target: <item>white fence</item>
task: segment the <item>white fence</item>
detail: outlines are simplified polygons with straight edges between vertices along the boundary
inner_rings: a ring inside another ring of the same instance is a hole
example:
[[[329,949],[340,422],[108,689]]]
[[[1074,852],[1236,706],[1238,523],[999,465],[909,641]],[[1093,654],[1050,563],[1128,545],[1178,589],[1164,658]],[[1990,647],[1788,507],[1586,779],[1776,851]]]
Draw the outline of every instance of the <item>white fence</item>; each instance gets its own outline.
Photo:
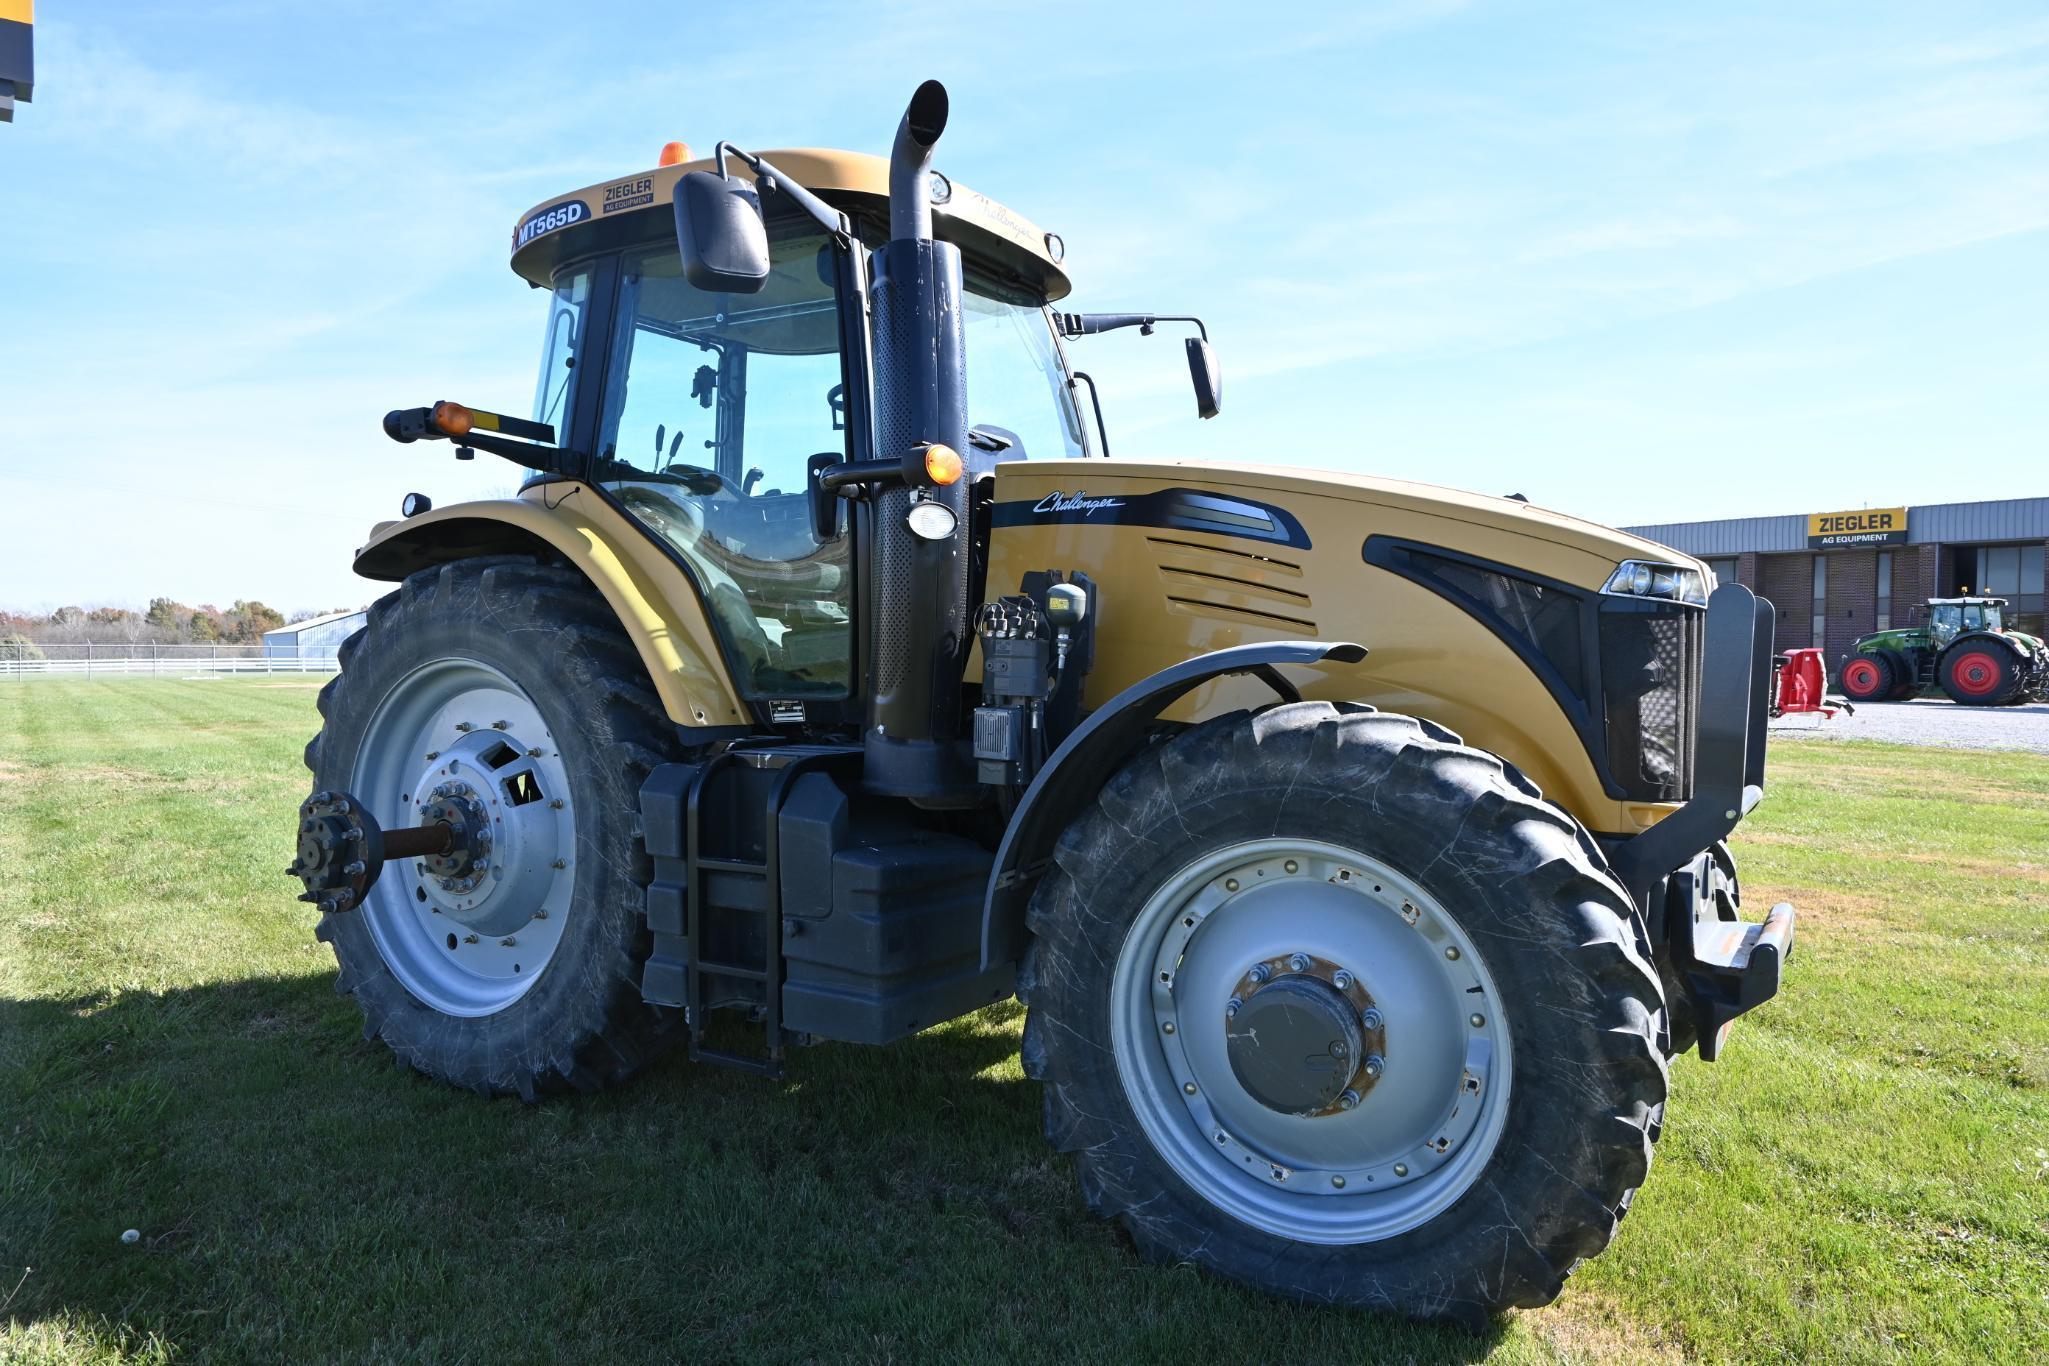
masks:
[[[43,676],[110,677],[138,675],[183,678],[242,674],[301,673],[331,673],[339,668],[331,650],[294,654],[266,654],[262,645],[43,644],[37,647],[44,657],[21,659],[0,657],[0,679]]]

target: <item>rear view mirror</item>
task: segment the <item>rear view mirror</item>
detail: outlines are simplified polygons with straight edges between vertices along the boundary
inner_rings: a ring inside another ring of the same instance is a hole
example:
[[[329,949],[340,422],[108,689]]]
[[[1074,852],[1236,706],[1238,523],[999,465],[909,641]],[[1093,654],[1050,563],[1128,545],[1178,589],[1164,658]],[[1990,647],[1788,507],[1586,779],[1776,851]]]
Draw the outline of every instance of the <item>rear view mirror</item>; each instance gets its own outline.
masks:
[[[1218,416],[1221,400],[1221,374],[1215,354],[1207,340],[1198,337],[1185,339],[1186,349],[1199,416],[1205,419]]]
[[[685,174],[676,183],[673,199],[678,245],[685,277],[692,286],[710,293],[755,294],[764,286],[770,270],[769,247],[757,191],[746,181],[703,170]]]

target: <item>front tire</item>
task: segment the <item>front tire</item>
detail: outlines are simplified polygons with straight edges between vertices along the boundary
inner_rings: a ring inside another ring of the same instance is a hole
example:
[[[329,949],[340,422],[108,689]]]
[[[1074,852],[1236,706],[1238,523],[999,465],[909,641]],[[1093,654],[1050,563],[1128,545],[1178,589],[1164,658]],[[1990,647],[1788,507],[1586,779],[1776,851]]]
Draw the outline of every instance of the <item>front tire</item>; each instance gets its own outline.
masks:
[[[1871,702],[1889,699],[1898,688],[1901,680],[1893,658],[1884,652],[1869,652],[1852,655],[1843,665],[1839,680],[1843,694],[1854,702]]]
[[[1072,1157],[1091,1208],[1121,1222],[1147,1256],[1190,1263],[1282,1296],[1477,1324],[1504,1308],[1549,1303],[1576,1262],[1603,1249],[1646,1172],[1666,1093],[1661,992],[1635,912],[1583,831],[1512,768],[1425,721],[1302,702],[1204,723],[1136,757],[1064,835],[1030,909],[1033,941],[1020,976],[1026,1072],[1043,1081],[1047,1136]],[[1321,1073],[1352,1055],[1354,1040],[1375,1053],[1380,1072],[1327,1083]],[[1271,1069],[1258,1032],[1276,1041],[1286,1067]],[[1300,1044],[1330,1035],[1328,1056]],[[1257,1009],[1256,1031],[1234,1025]]]
[[[381,1037],[403,1063],[436,1078],[484,1093],[535,1097],[568,1087],[589,1091],[625,1078],[652,1057],[677,1020],[641,1000],[639,975],[650,946],[641,908],[650,865],[639,833],[638,792],[649,770],[669,756],[673,733],[612,613],[579,574],[520,557],[461,560],[420,571],[371,608],[366,626],[341,647],[341,671],[319,694],[324,726],[305,752],[317,789],[353,791],[386,829],[416,824],[429,801],[456,801],[477,812],[494,836],[481,865],[448,873],[427,861],[393,860],[358,909],[323,916],[316,933],[337,955],[337,992],[354,996],[364,1014],[364,1037]]]

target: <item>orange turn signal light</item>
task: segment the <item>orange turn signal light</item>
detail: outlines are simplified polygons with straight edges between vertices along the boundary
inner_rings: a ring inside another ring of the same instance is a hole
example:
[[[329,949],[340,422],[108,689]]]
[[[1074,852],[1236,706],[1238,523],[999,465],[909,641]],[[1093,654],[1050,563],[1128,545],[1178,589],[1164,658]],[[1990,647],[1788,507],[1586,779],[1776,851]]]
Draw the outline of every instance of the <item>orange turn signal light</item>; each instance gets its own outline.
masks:
[[[669,141],[662,146],[658,160],[658,166],[665,167],[687,163],[692,159],[691,149],[687,143],[679,141]]]
[[[474,424],[474,416],[465,406],[449,401],[437,402],[432,411],[432,422],[439,430],[450,436],[459,437],[468,435]]]
[[[939,443],[934,443],[926,447],[924,455],[924,466],[927,477],[933,485],[947,486],[958,482],[963,472],[963,463],[959,454],[952,447]]]

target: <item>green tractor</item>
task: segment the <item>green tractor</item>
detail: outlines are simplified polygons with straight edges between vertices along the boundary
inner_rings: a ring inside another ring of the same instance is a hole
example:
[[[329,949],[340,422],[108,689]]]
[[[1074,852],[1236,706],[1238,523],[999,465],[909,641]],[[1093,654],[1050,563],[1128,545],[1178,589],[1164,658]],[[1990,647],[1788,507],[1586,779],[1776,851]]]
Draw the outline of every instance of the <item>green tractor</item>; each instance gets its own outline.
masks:
[[[2049,698],[2049,646],[2041,638],[2005,628],[2002,613],[2006,599],[1987,597],[1928,599],[1926,623],[1873,633],[1859,638],[1838,674],[1843,693],[1856,702],[1903,700],[1939,689],[1957,704],[1979,706],[2008,705]]]

